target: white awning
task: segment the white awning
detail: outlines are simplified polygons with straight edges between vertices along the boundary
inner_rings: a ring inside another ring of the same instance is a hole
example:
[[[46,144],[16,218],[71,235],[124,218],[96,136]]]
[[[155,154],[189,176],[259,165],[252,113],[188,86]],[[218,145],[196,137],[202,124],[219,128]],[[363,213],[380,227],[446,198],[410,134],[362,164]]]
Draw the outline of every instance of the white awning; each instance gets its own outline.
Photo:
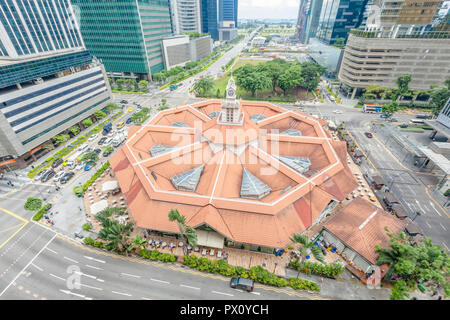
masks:
[[[223,249],[224,243],[224,237],[216,232],[212,231],[196,230],[197,234],[198,241],[198,245],[210,247],[214,248]]]
[[[105,192],[111,191],[116,189],[119,188],[119,185],[117,180],[112,180],[114,181],[108,181],[104,183],[103,183],[102,187],[102,191]]]
[[[437,166],[447,175],[450,174],[450,162],[446,157],[441,154],[436,153],[428,147],[422,146],[417,147],[425,154],[428,159],[429,159]]]
[[[91,210],[91,214],[95,215],[96,214],[101,211],[107,208],[108,207],[108,203],[107,200],[100,200],[102,201],[95,202],[95,203],[91,205],[90,210]]]

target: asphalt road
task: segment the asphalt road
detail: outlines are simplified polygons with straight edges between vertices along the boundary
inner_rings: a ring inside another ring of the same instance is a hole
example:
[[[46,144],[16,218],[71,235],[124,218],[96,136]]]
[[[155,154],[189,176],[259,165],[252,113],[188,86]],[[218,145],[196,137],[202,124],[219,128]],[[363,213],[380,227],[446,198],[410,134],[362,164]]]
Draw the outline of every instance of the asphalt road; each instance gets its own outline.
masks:
[[[121,257],[91,248],[67,239],[36,223],[29,222],[19,233],[0,249],[0,299],[62,299],[66,300],[117,299],[182,299],[207,300],[211,299],[226,300],[309,299],[322,299],[316,295],[294,290],[273,288],[257,285],[253,293],[231,289],[228,283],[230,278],[202,273],[175,265],[146,261],[135,258]],[[0,216],[6,213],[0,210]],[[12,220],[17,218],[8,215]]]

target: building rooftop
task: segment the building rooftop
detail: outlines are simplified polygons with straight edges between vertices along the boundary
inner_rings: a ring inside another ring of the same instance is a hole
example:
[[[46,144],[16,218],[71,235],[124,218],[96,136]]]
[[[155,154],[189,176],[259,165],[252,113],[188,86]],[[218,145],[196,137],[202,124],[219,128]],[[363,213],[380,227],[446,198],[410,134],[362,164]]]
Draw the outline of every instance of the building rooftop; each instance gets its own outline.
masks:
[[[389,244],[389,238],[385,229],[387,227],[390,232],[398,233],[404,229],[405,223],[386,212],[382,209],[363,199],[358,197],[356,198],[324,224],[324,228],[331,232],[348,246],[357,252],[371,263],[375,265],[378,255],[375,250],[375,246],[379,245],[386,248]]]
[[[222,100],[211,100],[158,112],[146,126],[131,126],[126,144],[109,159],[131,213],[138,227],[175,233],[179,232],[176,225],[168,220],[168,212],[175,207],[186,218],[186,222],[195,228],[205,224],[224,237],[237,242],[278,248],[287,245],[292,234],[305,231],[313,223],[332,200],[341,201],[358,185],[347,164],[346,142],[334,141],[324,128],[327,122],[298,111],[290,111],[268,103],[245,101],[240,101],[240,111],[244,120],[240,125],[220,124],[217,119],[209,116],[222,110]],[[279,135],[288,129],[299,130],[303,135]],[[264,119],[255,124],[251,119],[252,115],[263,115]],[[175,123],[183,123],[187,126],[174,127]]]

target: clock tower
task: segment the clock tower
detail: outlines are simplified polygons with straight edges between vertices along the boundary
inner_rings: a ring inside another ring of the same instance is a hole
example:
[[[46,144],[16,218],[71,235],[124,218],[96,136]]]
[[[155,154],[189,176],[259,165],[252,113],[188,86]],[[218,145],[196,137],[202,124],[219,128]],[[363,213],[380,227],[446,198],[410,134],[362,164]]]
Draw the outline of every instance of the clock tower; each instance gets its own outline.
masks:
[[[233,77],[232,75],[227,85],[226,92],[226,98],[222,104],[222,111],[220,116],[218,120],[221,124],[236,124],[234,125],[242,124],[243,120],[242,115],[240,111],[240,101],[236,99],[236,90],[237,88]]]

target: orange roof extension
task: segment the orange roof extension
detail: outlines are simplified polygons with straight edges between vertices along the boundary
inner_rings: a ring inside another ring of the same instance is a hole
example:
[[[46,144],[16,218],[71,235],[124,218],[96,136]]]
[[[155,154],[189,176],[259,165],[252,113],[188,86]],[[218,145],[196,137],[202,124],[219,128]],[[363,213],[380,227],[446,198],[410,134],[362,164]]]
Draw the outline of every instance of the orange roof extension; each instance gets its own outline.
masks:
[[[300,112],[289,111],[268,103],[240,101],[240,107],[243,117],[242,125],[219,124],[217,120],[222,104],[222,100],[211,100],[191,105],[165,110],[159,113],[145,126],[131,127],[127,142],[110,160],[130,211],[137,225],[144,228],[169,232],[178,232],[176,224],[168,220],[168,212],[174,208],[179,210],[189,224],[195,227],[207,225],[229,239],[238,242],[271,247],[282,247],[289,243],[289,237],[294,233],[302,232],[314,222],[331,200],[341,201],[358,185],[346,163],[346,142],[332,141],[324,128],[326,122]],[[245,183],[242,177],[245,169]]]
[[[386,212],[382,209],[367,201],[359,197],[356,198],[324,224],[324,227],[332,233],[347,245],[373,264],[376,264],[377,254],[375,250],[376,245],[387,247],[389,243],[389,238],[384,227],[388,227],[390,232],[398,233],[404,228],[405,223]]]

